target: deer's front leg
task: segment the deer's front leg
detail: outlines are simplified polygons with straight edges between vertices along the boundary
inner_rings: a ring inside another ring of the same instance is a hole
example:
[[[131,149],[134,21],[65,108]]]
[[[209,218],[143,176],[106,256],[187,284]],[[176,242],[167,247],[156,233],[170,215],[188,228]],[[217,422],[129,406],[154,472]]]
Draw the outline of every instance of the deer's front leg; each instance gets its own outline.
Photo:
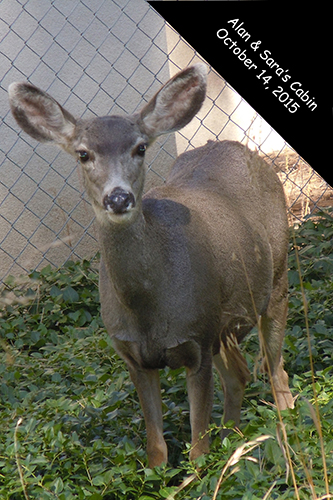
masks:
[[[141,406],[143,410],[147,434],[147,451],[149,467],[153,468],[167,462],[167,447],[163,435],[163,427],[162,404],[160,386],[159,374],[158,370],[139,369],[129,366],[131,378],[137,390]]]
[[[212,359],[206,359],[199,369],[193,369],[187,368],[187,386],[190,405],[191,441],[192,448],[190,454],[190,459],[194,460],[203,454],[209,452],[209,437],[207,433],[211,415],[213,400],[213,392],[214,388],[212,366]]]

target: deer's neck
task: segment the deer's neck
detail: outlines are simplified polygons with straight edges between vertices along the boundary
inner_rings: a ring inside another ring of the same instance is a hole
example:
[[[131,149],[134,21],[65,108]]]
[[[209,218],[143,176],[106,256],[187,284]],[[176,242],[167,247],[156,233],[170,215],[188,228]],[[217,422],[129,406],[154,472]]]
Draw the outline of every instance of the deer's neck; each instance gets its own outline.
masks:
[[[121,302],[126,303],[130,308],[143,307],[145,302],[150,300],[150,295],[154,295],[154,287],[158,278],[158,271],[155,267],[153,262],[156,258],[154,245],[150,236],[150,232],[142,213],[141,213],[133,223],[124,225],[116,224],[104,225],[99,227],[99,237],[103,262],[112,285]]]

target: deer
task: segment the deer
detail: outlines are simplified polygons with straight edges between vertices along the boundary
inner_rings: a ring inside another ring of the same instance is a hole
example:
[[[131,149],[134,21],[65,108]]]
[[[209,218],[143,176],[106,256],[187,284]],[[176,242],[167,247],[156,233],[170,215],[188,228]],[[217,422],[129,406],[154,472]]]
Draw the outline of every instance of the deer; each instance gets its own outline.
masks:
[[[144,192],[146,169],[144,160],[146,150],[157,137],[177,131],[186,126],[199,111],[205,99],[207,84],[207,69],[203,63],[197,63],[177,73],[137,113],[125,116],[116,115],[77,119],[48,94],[27,82],[15,82],[8,87],[11,110],[19,126],[35,140],[57,145],[78,160],[83,173],[84,188],[94,210],[100,248],[99,284],[102,319],[116,351],[125,362],[137,392],[145,421],[148,465],[152,468],[168,462],[167,445],[163,436],[163,418],[159,371],[167,366],[173,369],[185,367],[190,414],[191,438],[190,461],[209,452],[209,429],[214,390],[213,365],[217,369],[224,393],[223,423],[239,426],[245,388],[250,379],[250,373],[239,345],[254,326],[258,326],[263,355],[262,370],[268,373],[277,409],[292,408],[294,402],[283,365],[282,351],[288,304],[287,257],[289,233],[285,198],[282,185],[275,171],[258,154],[239,142],[210,140],[203,146],[185,151],[175,161],[165,183]]]

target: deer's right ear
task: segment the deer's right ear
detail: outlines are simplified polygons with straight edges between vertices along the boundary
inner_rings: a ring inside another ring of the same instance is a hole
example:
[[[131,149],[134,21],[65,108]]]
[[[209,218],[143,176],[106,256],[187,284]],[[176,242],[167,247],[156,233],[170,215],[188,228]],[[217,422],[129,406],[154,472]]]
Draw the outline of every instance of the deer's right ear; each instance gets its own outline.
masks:
[[[68,112],[48,94],[28,83],[12,83],[9,87],[8,91],[10,104],[13,115],[20,127],[27,133],[35,139],[41,142],[53,142],[61,147],[66,148],[70,142],[70,139],[73,134],[76,122],[75,118]]]

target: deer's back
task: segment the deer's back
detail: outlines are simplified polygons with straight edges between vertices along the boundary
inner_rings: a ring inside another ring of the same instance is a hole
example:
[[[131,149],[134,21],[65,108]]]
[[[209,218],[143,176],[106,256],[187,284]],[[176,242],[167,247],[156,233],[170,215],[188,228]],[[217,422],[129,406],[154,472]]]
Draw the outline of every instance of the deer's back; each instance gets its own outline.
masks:
[[[237,201],[239,208],[243,210],[248,206],[261,208],[265,203],[268,196],[273,196],[273,203],[277,200],[284,202],[284,196],[278,177],[270,166],[257,154],[238,142],[230,141],[208,141],[206,145],[186,152],[179,156],[174,165],[167,181],[167,185],[183,189],[193,189],[205,192],[217,193],[221,197]],[[266,212],[268,207],[264,207]]]
[[[284,192],[280,181],[274,170],[257,153],[253,152],[238,142],[230,141],[209,141],[205,146],[183,153],[175,162],[165,186],[152,190],[147,193],[146,197],[175,199],[187,207],[190,212],[197,212],[207,225],[214,227],[214,233],[223,232],[223,226],[227,227],[229,239],[226,234],[227,245],[233,235],[238,231],[242,240],[242,225],[254,230],[265,233],[272,248],[273,260],[277,263],[285,257],[288,235],[288,228]]]
[[[167,180],[165,193],[178,192],[190,210],[198,211],[207,225],[213,227],[213,233],[223,232],[223,225],[227,225],[226,244],[231,245],[232,235],[238,232],[241,241],[244,234],[243,226],[260,233],[262,238],[266,237],[271,247],[275,269],[285,262],[288,239],[288,228],[285,199],[281,183],[276,173],[259,155],[238,142],[230,141],[208,141],[207,145],[184,153],[177,159]]]

